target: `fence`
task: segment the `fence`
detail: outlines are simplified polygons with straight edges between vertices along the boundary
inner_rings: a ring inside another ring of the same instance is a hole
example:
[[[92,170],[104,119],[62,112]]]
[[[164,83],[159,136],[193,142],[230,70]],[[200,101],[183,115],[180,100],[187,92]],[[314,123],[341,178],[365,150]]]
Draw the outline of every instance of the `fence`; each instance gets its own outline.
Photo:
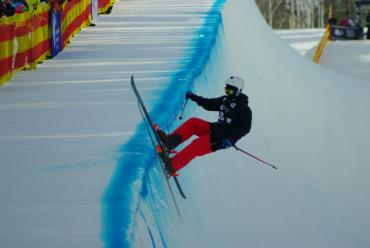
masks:
[[[42,2],[38,0],[29,1],[30,10],[24,13],[18,14],[8,17],[0,17],[0,86],[9,80],[17,71],[25,69],[27,70],[36,68],[37,64],[52,56],[52,49],[55,45],[55,40],[56,25],[60,24],[60,50],[65,48],[72,37],[84,27],[91,24],[92,8],[92,0],[69,0],[60,5],[56,3],[53,4]],[[115,0],[98,0],[98,5],[99,13],[105,13],[113,4]],[[55,21],[56,17],[60,18],[59,21]]]
[[[364,37],[363,28],[362,26],[346,27],[335,25],[331,25],[330,30],[330,39],[333,40],[362,40]]]

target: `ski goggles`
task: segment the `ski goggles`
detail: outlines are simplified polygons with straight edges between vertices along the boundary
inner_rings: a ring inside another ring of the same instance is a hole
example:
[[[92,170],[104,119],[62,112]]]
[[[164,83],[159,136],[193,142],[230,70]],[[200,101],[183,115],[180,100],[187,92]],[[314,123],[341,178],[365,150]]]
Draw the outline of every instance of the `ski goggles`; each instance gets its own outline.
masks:
[[[236,92],[235,88],[227,85],[225,88],[225,94],[228,96],[234,95]]]

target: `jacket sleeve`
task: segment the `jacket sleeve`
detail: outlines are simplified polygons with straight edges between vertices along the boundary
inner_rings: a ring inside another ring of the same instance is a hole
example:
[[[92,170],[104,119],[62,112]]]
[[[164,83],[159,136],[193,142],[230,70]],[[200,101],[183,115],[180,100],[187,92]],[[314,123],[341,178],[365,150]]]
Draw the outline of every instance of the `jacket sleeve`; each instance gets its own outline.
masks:
[[[193,101],[195,101],[198,105],[202,107],[206,110],[211,111],[219,111],[221,106],[223,102],[223,96],[218,98],[210,98],[212,99],[205,98],[198,96],[194,96]]]
[[[240,113],[239,118],[239,124],[238,126],[230,136],[230,137],[234,142],[235,143],[241,138],[246,135],[250,131],[251,127],[252,117],[252,113],[250,109],[247,105],[245,105],[239,109]]]

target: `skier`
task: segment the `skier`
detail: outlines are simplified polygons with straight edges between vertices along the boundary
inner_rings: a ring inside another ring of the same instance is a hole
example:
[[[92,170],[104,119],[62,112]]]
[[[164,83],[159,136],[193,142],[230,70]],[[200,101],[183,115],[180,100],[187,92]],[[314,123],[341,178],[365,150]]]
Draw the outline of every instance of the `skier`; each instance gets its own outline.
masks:
[[[193,159],[198,156],[202,156],[216,151],[221,149],[225,149],[234,146],[236,142],[250,131],[252,119],[252,112],[248,105],[248,97],[242,91],[244,84],[244,79],[237,77],[231,77],[227,79],[225,90],[226,95],[216,98],[207,99],[189,92],[186,93],[186,99],[190,99],[208,111],[219,111],[218,121],[211,123],[198,118],[191,118],[184,123],[169,135],[157,128],[157,133],[167,150],[173,150],[179,145],[187,140],[194,135],[199,136],[172,158],[167,157],[164,153],[159,153],[164,161],[169,172],[173,176],[177,176],[176,172],[183,168]]]

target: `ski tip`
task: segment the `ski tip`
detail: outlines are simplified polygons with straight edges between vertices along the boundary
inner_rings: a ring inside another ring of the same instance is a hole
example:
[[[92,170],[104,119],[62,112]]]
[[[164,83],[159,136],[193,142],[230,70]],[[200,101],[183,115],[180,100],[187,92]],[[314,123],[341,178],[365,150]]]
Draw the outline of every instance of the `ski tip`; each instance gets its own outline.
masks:
[[[179,177],[180,175],[176,172],[174,172],[169,174],[171,175],[169,176],[174,177]]]
[[[160,145],[157,145],[156,147],[156,151],[159,153],[163,153],[163,151]]]
[[[159,126],[157,124],[153,124],[153,127],[156,131],[159,130]]]
[[[271,164],[269,164],[272,168],[277,170],[278,168],[275,166]]]

